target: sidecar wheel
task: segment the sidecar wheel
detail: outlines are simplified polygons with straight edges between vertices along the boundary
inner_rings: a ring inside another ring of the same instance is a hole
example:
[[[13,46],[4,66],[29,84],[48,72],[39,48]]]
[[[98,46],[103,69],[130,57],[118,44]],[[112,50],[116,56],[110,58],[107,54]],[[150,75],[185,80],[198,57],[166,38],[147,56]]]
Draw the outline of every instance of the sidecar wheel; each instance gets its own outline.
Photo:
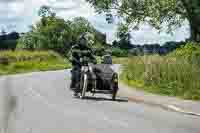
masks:
[[[116,96],[118,91],[118,84],[116,83],[112,83],[112,100],[115,101],[116,100]]]

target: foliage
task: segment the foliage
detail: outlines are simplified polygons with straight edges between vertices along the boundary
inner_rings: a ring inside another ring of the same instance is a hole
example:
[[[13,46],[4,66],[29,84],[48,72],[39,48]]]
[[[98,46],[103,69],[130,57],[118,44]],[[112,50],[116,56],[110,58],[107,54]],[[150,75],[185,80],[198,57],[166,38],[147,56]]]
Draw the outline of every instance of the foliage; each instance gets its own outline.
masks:
[[[197,54],[198,56],[200,53],[200,45],[197,43],[192,42],[188,42],[188,43],[180,48],[178,48],[178,49],[169,55],[173,56],[177,56],[189,58],[192,58],[192,56]]]
[[[9,63],[5,65],[0,63],[0,71],[0,75],[12,74],[19,73],[31,72],[36,71],[41,71],[54,70],[65,69],[70,67],[70,63],[62,58],[61,56],[54,52],[50,51],[33,51],[35,52],[29,51],[4,51],[0,53],[0,62],[2,58],[10,60],[9,61]]]
[[[112,56],[121,57],[127,57],[128,55],[128,51],[127,50],[123,50],[119,48],[112,48]]]
[[[20,48],[24,49],[28,49],[32,50],[37,49],[41,50],[49,49],[57,51],[63,54],[65,53],[65,50],[69,49],[70,45],[71,36],[70,32],[70,27],[67,21],[66,23],[65,20],[57,17],[46,17],[45,20],[46,25],[42,25],[44,24],[40,21],[36,25],[33,30],[27,33],[20,39],[17,47]],[[67,43],[68,42],[70,43]]]
[[[96,11],[100,13],[103,12],[107,12],[109,15],[112,11],[114,12],[123,19],[122,25],[124,25],[122,29],[124,30],[135,29],[137,30],[139,28],[140,24],[147,23],[154,27],[155,28],[160,30],[161,29],[163,24],[168,26],[168,31],[170,32],[176,27],[180,26],[185,19],[189,21],[191,29],[191,38],[195,41],[200,41],[199,34],[200,36],[200,31],[199,27],[200,23],[200,1],[198,0],[144,0],[98,0],[100,1],[94,0],[85,0],[92,4]]]
[[[129,84],[129,85],[138,87],[152,93],[156,93],[166,95],[173,96],[177,96],[186,99],[200,100],[200,76],[199,78],[200,70],[200,56],[196,56],[200,51],[200,47],[192,43],[188,43],[187,45],[177,50],[172,54],[165,56],[147,56],[133,57],[129,59],[128,63],[125,67],[122,76],[123,81]]]
[[[118,29],[117,36],[119,39],[120,40],[116,43],[115,41],[114,44],[114,45],[122,49],[131,49],[132,48],[131,39],[131,34],[124,28],[127,28],[122,25],[119,25]]]
[[[93,38],[92,40],[95,41],[92,43],[96,46],[93,47],[100,45],[99,46],[103,47],[101,46],[104,45],[106,42],[106,35],[103,34],[97,30],[92,26],[88,20],[82,17],[77,17],[73,19],[71,24],[73,36],[73,41],[77,43],[78,39],[78,38],[82,33],[86,33],[87,32],[92,33],[94,37]]]
[[[174,57],[173,56],[185,59],[186,60],[193,64],[200,64],[200,59],[199,61],[200,57],[200,45],[197,43],[192,42],[188,42],[188,43],[180,48],[179,48],[175,51],[168,55],[170,56]]]
[[[93,37],[94,41],[93,43],[101,46],[102,47],[105,42],[106,38],[102,33],[98,31],[90,24],[88,20],[82,17],[79,17],[75,18],[71,21],[67,20],[67,21],[59,17],[53,12],[52,11],[50,7],[46,6],[42,6],[38,13],[41,18],[41,19],[36,25],[32,26],[32,27],[31,31],[27,33],[20,39],[17,47],[20,49],[26,49],[33,50],[37,49],[42,50],[50,49],[58,52],[62,54],[63,55],[67,55],[68,51],[69,51],[71,46],[77,43],[78,43],[78,39],[81,34],[87,32],[91,33]]]

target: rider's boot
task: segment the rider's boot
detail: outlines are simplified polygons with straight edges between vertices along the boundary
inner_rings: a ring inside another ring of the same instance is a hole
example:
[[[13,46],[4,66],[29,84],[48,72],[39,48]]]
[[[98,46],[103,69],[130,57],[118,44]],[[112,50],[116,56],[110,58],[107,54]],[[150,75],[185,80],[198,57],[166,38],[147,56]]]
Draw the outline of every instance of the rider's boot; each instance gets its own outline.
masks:
[[[70,90],[75,90],[76,87],[75,82],[72,78],[70,85]]]

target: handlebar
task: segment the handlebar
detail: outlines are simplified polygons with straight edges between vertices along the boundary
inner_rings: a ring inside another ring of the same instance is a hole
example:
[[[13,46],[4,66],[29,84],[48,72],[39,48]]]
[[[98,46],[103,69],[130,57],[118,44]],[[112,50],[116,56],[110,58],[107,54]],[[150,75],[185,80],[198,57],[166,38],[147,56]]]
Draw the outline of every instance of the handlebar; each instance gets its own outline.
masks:
[[[96,64],[96,60],[94,61],[89,61],[89,60],[84,58],[80,58],[80,61],[81,65],[86,66]]]

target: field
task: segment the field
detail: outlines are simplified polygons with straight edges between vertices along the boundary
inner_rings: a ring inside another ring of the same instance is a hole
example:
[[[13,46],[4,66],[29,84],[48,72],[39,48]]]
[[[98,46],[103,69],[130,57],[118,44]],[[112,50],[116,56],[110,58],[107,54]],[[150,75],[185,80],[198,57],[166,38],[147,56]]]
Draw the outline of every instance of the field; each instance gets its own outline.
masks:
[[[200,49],[198,45],[195,46],[190,44],[180,49],[169,55],[165,56],[160,56],[156,55],[150,56],[145,56],[135,57],[129,58],[128,62],[125,65],[123,72],[121,76],[122,81],[127,84],[136,88],[144,90],[151,93],[162,94],[160,95],[176,96],[185,99],[200,100]]]
[[[24,51],[1,51],[0,54],[0,75],[5,75],[9,74],[22,73],[38,71],[57,70],[61,69],[65,69],[70,67],[70,63],[58,54],[52,51],[28,51],[22,50]]]

